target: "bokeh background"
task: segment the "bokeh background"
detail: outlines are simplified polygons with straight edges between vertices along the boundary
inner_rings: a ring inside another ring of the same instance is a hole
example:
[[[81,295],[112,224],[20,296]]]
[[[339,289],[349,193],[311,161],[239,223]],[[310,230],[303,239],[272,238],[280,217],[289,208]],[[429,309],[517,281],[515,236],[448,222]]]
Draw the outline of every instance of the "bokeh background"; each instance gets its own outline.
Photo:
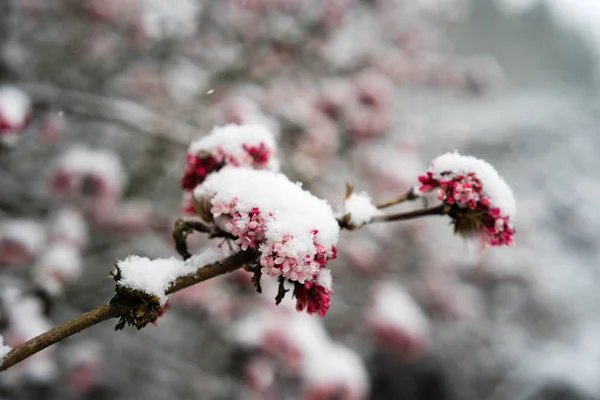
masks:
[[[170,235],[173,222],[181,215],[181,180],[189,141],[209,133],[217,124],[258,122],[266,125],[277,136],[285,174],[338,207],[348,181],[380,200],[405,192],[438,153],[456,149],[490,161],[513,187],[518,203],[516,248],[488,248],[484,253],[452,234],[447,221],[436,218],[342,232],[338,259],[331,262],[335,291],[327,317],[310,317],[273,305],[273,296],[255,294],[244,272],[203,283],[173,298],[171,310],[154,326],[115,332],[111,321],[81,333],[0,376],[1,399],[411,399],[493,400],[600,399],[600,256],[598,198],[599,105],[600,8],[596,1],[438,0],[7,0],[0,3],[0,276],[0,327],[6,343],[15,345],[110,299],[115,284],[107,277],[117,260],[132,254],[154,257],[175,255]],[[203,237],[193,237],[190,244],[199,251],[209,243]]]

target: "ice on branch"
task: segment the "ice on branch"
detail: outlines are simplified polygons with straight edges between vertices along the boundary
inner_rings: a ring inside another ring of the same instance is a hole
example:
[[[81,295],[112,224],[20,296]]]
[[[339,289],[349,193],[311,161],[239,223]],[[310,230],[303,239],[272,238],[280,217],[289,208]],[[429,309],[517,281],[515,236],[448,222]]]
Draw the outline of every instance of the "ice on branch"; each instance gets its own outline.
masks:
[[[514,233],[513,222],[516,212],[516,204],[512,190],[505,181],[491,165],[485,161],[471,156],[463,156],[456,152],[451,152],[441,155],[433,160],[427,172],[419,177],[421,192],[429,192],[437,189],[439,200],[449,207],[448,215],[453,218],[456,232],[465,235],[480,234],[485,241],[492,245],[514,245]]]
[[[282,174],[266,171],[230,167],[226,167],[219,171],[210,175],[202,185],[198,186],[194,192],[194,196],[198,203],[210,206],[209,212],[203,212],[219,227],[236,237],[235,243],[243,249],[254,248],[259,251],[262,273],[292,281],[295,285],[294,293],[297,299],[297,307],[300,311],[307,307],[308,312],[324,315],[329,307],[329,298],[331,294],[331,280],[322,269],[326,267],[327,261],[336,257],[336,245],[339,233],[339,226],[330,205],[325,201],[302,189],[300,185],[292,182]]]
[[[210,248],[200,254],[196,255],[185,261],[178,260],[172,257],[167,259],[158,258],[154,259],[132,255],[121,261],[117,261],[117,270],[115,274],[118,284],[124,287],[142,292],[152,297],[154,296],[158,297],[161,306],[165,306],[168,298],[166,292],[173,281],[180,277],[194,273],[198,269],[204,266],[221,260],[228,255],[228,251],[220,248]]]
[[[227,165],[238,167],[249,167],[257,169],[265,169],[276,171],[280,168],[276,155],[276,147],[275,140],[271,132],[261,125],[255,124],[240,125],[231,124],[214,128],[209,135],[191,143],[188,150],[187,158],[188,162],[182,180],[182,187],[186,190],[192,190],[199,184],[203,182],[210,173],[217,171]]]
[[[429,320],[419,306],[405,289],[394,283],[380,283],[375,287],[373,300],[367,316],[368,321],[380,345],[401,350],[408,357],[415,357],[422,353],[429,336]]]
[[[12,347],[9,346],[4,344],[4,339],[2,335],[0,335],[0,363],[4,357],[12,350]]]
[[[23,129],[27,124],[31,116],[31,102],[28,96],[22,91],[14,87],[8,86],[2,86],[0,89],[0,136],[17,132]]]
[[[376,216],[383,214],[372,202],[371,197],[365,192],[358,193],[353,193],[345,200],[342,215],[345,222],[351,227],[355,227],[357,228],[368,223]]]

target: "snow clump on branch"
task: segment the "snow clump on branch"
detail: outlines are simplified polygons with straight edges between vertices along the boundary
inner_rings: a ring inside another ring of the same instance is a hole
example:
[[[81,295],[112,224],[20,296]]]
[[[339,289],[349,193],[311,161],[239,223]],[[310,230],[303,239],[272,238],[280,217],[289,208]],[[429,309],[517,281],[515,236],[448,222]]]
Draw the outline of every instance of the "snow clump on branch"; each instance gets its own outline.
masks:
[[[513,222],[516,212],[516,203],[512,190],[505,181],[491,165],[485,161],[471,156],[463,156],[456,152],[452,152],[441,155],[433,160],[427,172],[419,177],[421,192],[429,192],[438,188],[438,199],[450,208],[448,214],[453,218],[456,232],[464,235],[479,234],[484,241],[494,246],[514,244],[514,232]]]
[[[343,212],[342,214],[344,219],[348,226],[357,228],[369,223],[376,216],[384,214],[372,203],[370,195],[365,192],[358,193],[353,193],[344,201]]]
[[[124,260],[116,262],[117,270],[115,274],[117,283],[123,287],[142,292],[152,297],[155,296],[159,299],[160,305],[164,307],[168,299],[167,292],[172,283],[178,278],[184,276],[195,273],[200,268],[204,266],[221,260],[229,254],[229,251],[218,248],[210,248],[198,255],[196,255],[185,261],[179,260],[173,257],[166,259],[151,259],[134,255],[130,255]]]

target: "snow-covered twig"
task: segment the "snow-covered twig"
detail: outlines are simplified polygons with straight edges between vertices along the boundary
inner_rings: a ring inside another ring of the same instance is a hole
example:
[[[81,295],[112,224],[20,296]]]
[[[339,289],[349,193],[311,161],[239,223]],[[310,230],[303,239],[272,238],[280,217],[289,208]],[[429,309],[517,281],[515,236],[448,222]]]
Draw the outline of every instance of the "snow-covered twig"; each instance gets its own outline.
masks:
[[[120,299],[116,302],[114,298],[110,302],[96,308],[50,330],[14,348],[5,355],[0,364],[0,371],[3,371],[26,359],[48,347],[84,330],[109,319],[122,317],[139,307],[144,305],[142,300]],[[195,273],[178,277],[169,286],[167,294],[174,293],[195,284],[233,271],[252,261],[256,258],[256,253],[252,251],[236,253],[221,261],[210,264],[197,269]]]

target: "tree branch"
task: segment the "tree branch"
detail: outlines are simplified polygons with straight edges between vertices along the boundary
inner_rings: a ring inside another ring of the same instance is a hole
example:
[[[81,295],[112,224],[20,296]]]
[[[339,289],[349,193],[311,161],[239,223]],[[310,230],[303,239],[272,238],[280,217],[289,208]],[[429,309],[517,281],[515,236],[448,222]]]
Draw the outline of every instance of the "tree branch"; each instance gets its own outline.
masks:
[[[122,304],[111,302],[81,315],[38,336],[12,349],[2,360],[0,366],[0,371],[3,371],[52,345],[93,326],[109,319],[120,317],[142,304]],[[249,250],[236,253],[219,262],[213,263],[200,268],[193,274],[180,277],[174,280],[166,291],[167,294],[171,294],[200,282],[225,274],[232,272],[255,260],[257,255],[255,251]]]
[[[375,206],[379,209],[386,208],[406,201],[417,200],[420,196],[416,192],[413,186],[409,191],[397,197],[380,203]]]
[[[438,206],[401,213],[392,214],[388,215],[383,215],[374,217],[370,223],[385,222],[414,219],[426,216],[437,215],[443,215],[447,213],[447,208],[444,204]]]

